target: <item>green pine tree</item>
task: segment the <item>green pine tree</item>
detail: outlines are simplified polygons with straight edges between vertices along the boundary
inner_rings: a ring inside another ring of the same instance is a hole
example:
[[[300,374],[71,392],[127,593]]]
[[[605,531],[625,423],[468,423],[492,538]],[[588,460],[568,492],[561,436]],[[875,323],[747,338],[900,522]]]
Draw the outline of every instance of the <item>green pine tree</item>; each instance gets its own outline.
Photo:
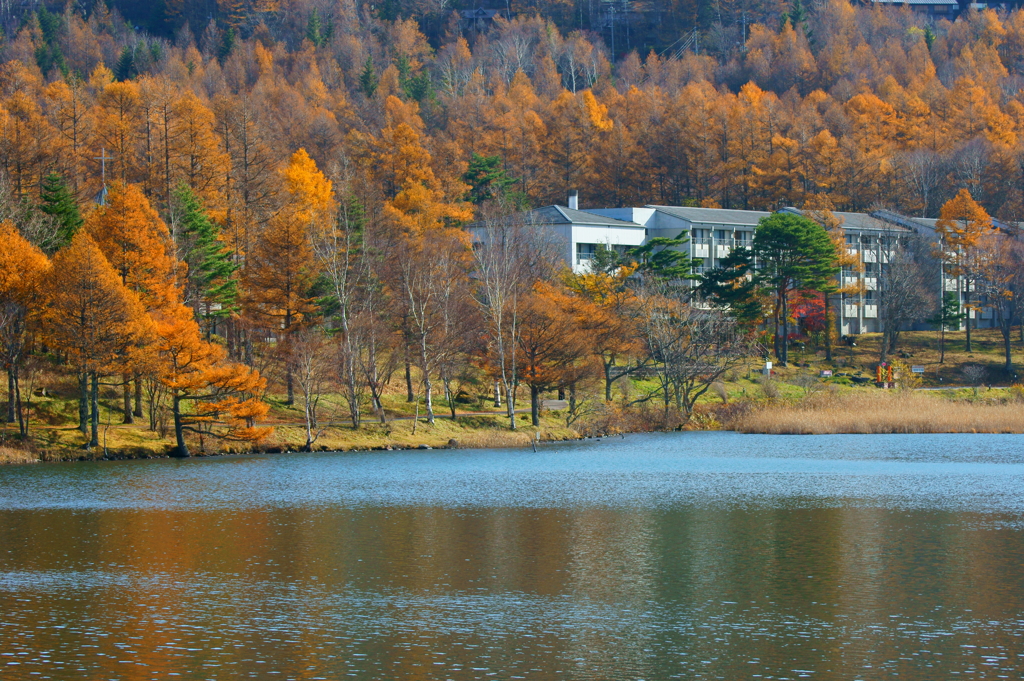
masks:
[[[782,213],[776,213],[760,220],[754,234],[753,254],[759,264],[753,275],[755,287],[773,298],[773,318],[776,356],[784,367],[788,360],[789,300],[791,294],[798,290],[822,291],[839,271],[835,246],[825,229],[817,223],[801,216]]]
[[[314,7],[307,20],[306,37],[315,47],[321,47],[326,43],[324,31],[324,25],[319,13],[318,9]]]
[[[614,275],[622,265],[622,260],[619,251],[609,245],[603,244],[597,244],[595,250],[593,258],[589,261],[590,271],[596,273],[602,273],[610,275]]]
[[[624,264],[635,263],[639,275],[665,280],[697,279],[691,270],[702,263],[699,259],[691,259],[682,247],[689,243],[689,237],[683,231],[677,238],[657,237],[648,240],[646,244],[628,249],[623,260]]]
[[[968,316],[962,309],[957,292],[946,291],[943,296],[942,303],[937,313],[926,321],[930,324],[935,325],[939,331],[940,364],[944,363],[945,341],[945,330],[959,330],[961,324]]]
[[[68,245],[83,223],[77,202],[62,177],[55,173],[50,173],[43,178],[41,185],[41,203],[38,209],[54,221],[55,229],[54,236],[42,245],[45,251],[52,253]]]
[[[371,98],[376,92],[379,82],[371,56],[368,56],[359,77],[360,86],[366,97]]]
[[[172,199],[178,224],[179,246],[188,269],[185,295],[187,303],[191,305],[209,337],[219,319],[227,318],[238,310],[237,302],[239,295],[236,273],[238,266],[233,260],[233,252],[219,239],[220,229],[207,215],[194,191],[186,183],[180,183],[173,192]]]
[[[218,48],[218,61],[222,64],[229,57],[237,42],[237,34],[234,27],[230,27],[222,33],[221,42]]]
[[[474,152],[470,160],[468,169],[462,179],[471,186],[467,199],[477,205],[506,192],[510,186],[514,185],[519,180],[509,177],[503,166],[502,158],[498,155],[486,157]]]
[[[719,261],[719,265],[711,269],[702,276],[698,291],[712,304],[727,309],[740,325],[750,330],[759,323],[763,315],[762,297],[758,295],[753,281],[750,275],[753,270],[753,253],[749,248],[737,247]]]
[[[135,61],[135,49],[126,45],[122,49],[119,57],[114,69],[115,78],[119,81],[131,80],[137,73]]]

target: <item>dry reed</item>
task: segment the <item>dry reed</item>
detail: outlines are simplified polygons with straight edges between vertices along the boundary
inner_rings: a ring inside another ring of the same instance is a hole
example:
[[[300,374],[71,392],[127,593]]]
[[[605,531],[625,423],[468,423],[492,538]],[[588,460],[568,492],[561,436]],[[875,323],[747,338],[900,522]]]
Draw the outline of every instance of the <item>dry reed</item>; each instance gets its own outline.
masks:
[[[38,455],[32,452],[8,447],[0,446],[0,465],[7,464],[18,464],[33,463],[39,460]]]
[[[726,428],[748,433],[783,434],[816,434],[857,433],[876,434],[901,433],[1024,433],[1024,407],[1018,403],[970,402],[949,400],[939,396],[916,393],[887,393],[881,391],[857,394],[817,394],[795,404],[779,403],[769,404],[742,414],[724,424]]]

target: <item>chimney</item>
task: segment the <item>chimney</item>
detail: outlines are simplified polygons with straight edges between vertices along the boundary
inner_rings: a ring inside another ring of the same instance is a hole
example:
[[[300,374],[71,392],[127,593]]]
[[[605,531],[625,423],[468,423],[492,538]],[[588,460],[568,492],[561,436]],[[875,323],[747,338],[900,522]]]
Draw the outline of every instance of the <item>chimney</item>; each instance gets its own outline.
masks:
[[[578,210],[578,190],[572,190],[569,192],[568,203],[568,208],[574,210]]]

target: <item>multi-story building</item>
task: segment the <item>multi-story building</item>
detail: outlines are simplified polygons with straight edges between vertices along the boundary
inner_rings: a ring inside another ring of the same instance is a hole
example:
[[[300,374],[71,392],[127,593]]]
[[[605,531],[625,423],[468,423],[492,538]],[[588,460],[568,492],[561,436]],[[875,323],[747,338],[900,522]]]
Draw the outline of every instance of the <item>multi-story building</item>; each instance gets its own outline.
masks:
[[[771,212],[651,205],[640,207],[578,209],[575,192],[570,196],[569,206],[546,206],[517,216],[522,222],[541,229],[554,241],[564,260],[576,272],[586,271],[599,246],[622,251],[657,237],[677,238],[682,235],[688,238],[688,256],[700,262],[692,272],[701,274],[714,267],[736,247],[751,247],[757,223]],[[857,292],[837,294],[837,332],[846,335],[880,331],[879,308],[881,279],[897,248],[908,243],[915,234],[936,245],[924,249],[926,258],[938,250],[934,219],[910,218],[885,209],[869,213],[834,212],[844,229],[847,253],[857,256],[860,264],[844,268],[840,275],[843,288]],[[936,291],[960,291],[962,282],[943,274],[940,264],[935,261]],[[984,327],[993,324],[990,310],[967,311],[977,326]],[[478,241],[486,238],[483,225],[468,227]],[[801,215],[803,211],[786,207],[780,211]]]

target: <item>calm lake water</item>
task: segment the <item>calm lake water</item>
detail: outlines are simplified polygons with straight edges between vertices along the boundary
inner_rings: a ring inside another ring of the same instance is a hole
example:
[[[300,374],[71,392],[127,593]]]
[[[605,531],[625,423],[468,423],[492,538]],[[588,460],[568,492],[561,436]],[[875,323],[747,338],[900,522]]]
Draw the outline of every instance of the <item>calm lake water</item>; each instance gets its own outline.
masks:
[[[623,679],[886,679],[1021,678],[1024,673],[1024,435],[758,436],[727,433],[682,433],[545,446],[538,451],[476,450],[297,455],[7,467],[0,470],[0,678],[7,679]]]

